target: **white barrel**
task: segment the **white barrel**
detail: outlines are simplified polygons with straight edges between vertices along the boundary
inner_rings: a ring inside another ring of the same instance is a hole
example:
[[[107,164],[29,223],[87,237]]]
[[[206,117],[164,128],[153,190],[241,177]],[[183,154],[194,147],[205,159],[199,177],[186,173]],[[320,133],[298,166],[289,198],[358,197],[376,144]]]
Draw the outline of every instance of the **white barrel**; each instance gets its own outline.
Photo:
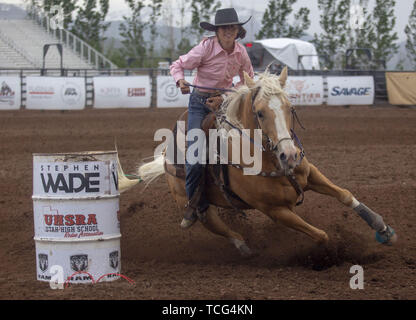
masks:
[[[119,278],[121,266],[120,243],[119,198],[117,169],[118,165],[117,151],[107,152],[89,152],[58,154],[33,154],[33,192],[34,224],[36,251],[37,279],[41,281],[49,281],[53,277],[49,269],[55,265],[62,267],[64,274],[64,280],[73,283],[90,283],[94,281],[111,281]]]

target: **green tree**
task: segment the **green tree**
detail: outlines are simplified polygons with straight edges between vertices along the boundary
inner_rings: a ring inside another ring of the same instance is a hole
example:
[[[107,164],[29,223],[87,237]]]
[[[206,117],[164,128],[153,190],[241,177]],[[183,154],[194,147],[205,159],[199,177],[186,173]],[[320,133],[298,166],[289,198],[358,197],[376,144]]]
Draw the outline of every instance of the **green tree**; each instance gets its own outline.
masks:
[[[175,55],[182,55],[190,51],[192,47],[192,45],[188,35],[189,33],[189,27],[186,27],[184,23],[185,19],[185,13],[189,11],[187,10],[189,9],[186,5],[188,2],[185,0],[181,0],[180,5],[180,13],[179,17],[180,19],[179,23],[180,27],[180,40],[177,46],[176,50],[177,54]]]
[[[126,68],[127,66],[127,62],[120,49],[115,47],[115,40],[116,39],[112,38],[105,53],[106,57],[116,65],[120,68]]]
[[[387,63],[393,55],[397,54],[399,50],[399,47],[396,42],[398,38],[397,32],[393,32],[395,26],[396,20],[394,13],[395,0],[376,0],[375,8],[372,15],[372,19],[374,27],[374,42],[372,46],[374,61],[379,64],[383,61]]]
[[[145,28],[145,23],[142,18],[142,11],[145,6],[143,0],[125,0],[131,11],[131,16],[129,17],[123,16],[124,22],[120,24],[119,30],[120,34],[123,39],[122,41],[123,47],[121,48],[121,52],[127,62],[128,59],[130,67],[143,67],[146,61],[145,57],[146,55],[146,47],[143,35]]]
[[[268,6],[262,18],[262,28],[256,36],[258,39],[287,37],[288,38],[299,38],[306,34],[305,31],[309,28],[310,24],[309,16],[310,10],[307,8],[303,7],[295,14],[293,23],[289,23],[288,19],[293,10],[293,6],[298,0],[269,0]]]
[[[413,8],[413,9],[410,15],[408,23],[405,28],[405,32],[407,37],[406,45],[407,55],[408,57],[411,61],[414,67],[416,67],[416,1],[414,1]]]
[[[50,18],[55,16],[57,12],[55,11],[51,11],[51,6],[60,6],[63,10],[63,19],[64,17],[63,25],[66,30],[73,21],[72,17],[72,13],[76,10],[76,0],[25,0],[23,1],[29,5],[29,7],[33,6],[39,9],[43,9],[46,14]]]
[[[49,17],[51,17],[55,16],[57,12],[55,11],[51,11],[52,7],[55,6],[59,6],[62,8],[64,17],[63,25],[66,30],[73,21],[72,17],[72,13],[76,10],[76,0],[43,0],[43,6],[42,4],[43,9],[47,12],[49,12]]]
[[[318,7],[321,12],[320,19],[320,24],[323,31],[320,35],[315,33],[313,43],[315,44],[318,54],[326,56],[328,60],[327,67],[330,69],[341,67],[342,63],[342,59],[340,56],[345,50],[350,29],[349,28],[349,16],[350,0],[318,0]]]
[[[162,5],[163,0],[152,0],[148,6],[151,10],[151,14],[149,20],[150,24],[149,29],[150,27],[150,41],[148,51],[148,56],[150,57],[154,57],[154,52],[155,42],[158,35],[157,32],[157,28],[156,24],[159,19],[161,15],[161,11]]]
[[[349,19],[348,17],[349,23],[345,30],[351,35],[347,38],[346,49],[370,49],[370,52],[375,39],[374,24],[373,26],[371,14],[368,11],[368,4],[369,0],[360,0],[358,1],[350,2]],[[367,55],[367,51],[361,50],[355,50],[349,58],[350,63],[354,69],[369,69],[373,68],[371,63],[372,57]]]
[[[215,13],[220,6],[220,2],[215,2],[215,0],[192,0],[191,5],[191,11],[192,15],[191,24],[191,33],[197,37],[197,42],[201,40],[203,33],[204,35],[205,30],[200,27],[199,23],[202,21],[207,21],[207,22],[211,21],[215,14]]]
[[[355,5],[350,3],[350,16],[349,14],[350,25],[349,27],[351,34],[350,40],[348,44],[350,48],[371,48],[372,44],[374,41],[374,26],[372,20],[371,13],[368,12],[368,4],[369,0],[361,0],[357,2],[359,7],[362,11],[355,12],[358,16],[357,15],[358,22],[355,27],[350,26],[352,22],[351,19],[355,18],[351,16],[351,5]]]
[[[86,42],[98,51],[102,51],[103,46],[103,42],[106,38],[102,34],[107,30],[109,23],[104,22],[109,8],[109,0],[84,0],[84,5],[78,7],[78,13],[76,17],[74,25],[72,27],[71,31],[80,38]],[[99,1],[99,7],[97,6]]]

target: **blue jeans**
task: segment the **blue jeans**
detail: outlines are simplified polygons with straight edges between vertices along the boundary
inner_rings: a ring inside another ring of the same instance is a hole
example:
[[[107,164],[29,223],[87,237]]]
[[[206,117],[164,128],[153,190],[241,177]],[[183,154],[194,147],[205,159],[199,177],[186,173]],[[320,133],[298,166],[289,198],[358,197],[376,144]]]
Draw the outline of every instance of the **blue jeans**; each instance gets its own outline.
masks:
[[[202,121],[205,117],[210,111],[205,105],[207,98],[199,95],[192,91],[189,101],[188,110],[188,123],[187,128],[188,132],[193,129],[201,129]],[[204,169],[204,165],[200,163],[189,164],[186,156],[185,169],[186,167],[186,192],[188,199],[191,199],[198,185]],[[208,207],[209,203],[206,198],[204,190],[202,190],[201,197],[197,208],[201,211],[205,211]],[[195,143],[205,143],[196,139],[193,141],[188,141],[188,148]],[[197,151],[194,156],[198,156]]]

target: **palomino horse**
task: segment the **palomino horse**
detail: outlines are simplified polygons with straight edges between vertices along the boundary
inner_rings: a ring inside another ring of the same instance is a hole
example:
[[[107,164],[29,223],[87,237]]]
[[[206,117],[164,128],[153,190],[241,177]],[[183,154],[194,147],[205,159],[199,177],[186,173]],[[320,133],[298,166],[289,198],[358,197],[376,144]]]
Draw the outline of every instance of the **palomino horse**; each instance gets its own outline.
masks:
[[[344,205],[356,211],[376,232],[376,239],[381,243],[390,245],[395,242],[397,238],[393,229],[384,223],[382,217],[358,201],[348,190],[341,188],[334,184],[303,156],[303,151],[295,145],[297,138],[293,131],[289,129],[295,115],[294,110],[283,88],[287,79],[287,68],[278,76],[266,72],[259,75],[259,80],[255,82],[245,73],[245,84],[228,95],[223,105],[224,115],[228,123],[236,127],[248,129],[252,132],[256,129],[261,129],[263,134],[263,141],[262,166],[261,173],[256,175],[245,175],[242,169],[245,165],[237,166],[231,164],[231,154],[228,163],[229,188],[251,208],[257,209],[267,215],[275,222],[279,221],[288,227],[305,233],[318,243],[326,243],[329,239],[325,232],[307,223],[294,212],[300,194],[303,198],[303,191],[311,190],[316,192],[334,197]],[[252,255],[242,236],[228,227],[217,214],[217,207],[231,208],[230,203],[226,201],[218,186],[207,179],[206,192],[208,199],[211,204],[204,219],[200,219],[204,226],[209,230],[230,240],[243,255]],[[163,154],[153,161],[139,168],[139,175],[144,181],[148,181],[160,175],[165,173],[170,190],[179,207],[183,209],[187,202],[184,180],[169,172],[164,172],[169,168],[165,164],[165,155]],[[255,146],[252,140],[251,147],[252,151]],[[254,138],[254,133],[249,135]]]

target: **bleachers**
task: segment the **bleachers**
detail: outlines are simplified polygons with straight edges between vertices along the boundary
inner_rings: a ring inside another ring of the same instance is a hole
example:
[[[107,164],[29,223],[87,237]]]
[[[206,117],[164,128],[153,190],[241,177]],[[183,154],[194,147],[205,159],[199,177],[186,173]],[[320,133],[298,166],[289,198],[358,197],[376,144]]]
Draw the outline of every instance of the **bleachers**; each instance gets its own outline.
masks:
[[[0,40],[2,35],[13,42],[13,47],[4,41],[0,42],[0,68],[42,68],[43,48],[44,44],[57,43],[57,39],[47,33],[42,27],[38,25],[32,20],[16,20],[0,19]],[[63,46],[63,68],[74,68],[89,69],[93,67],[64,45]],[[56,47],[51,47],[46,55],[45,68],[60,68],[60,57]]]
[[[18,52],[11,47],[5,42],[0,38],[0,68],[33,68],[34,66],[31,62],[26,59]]]

